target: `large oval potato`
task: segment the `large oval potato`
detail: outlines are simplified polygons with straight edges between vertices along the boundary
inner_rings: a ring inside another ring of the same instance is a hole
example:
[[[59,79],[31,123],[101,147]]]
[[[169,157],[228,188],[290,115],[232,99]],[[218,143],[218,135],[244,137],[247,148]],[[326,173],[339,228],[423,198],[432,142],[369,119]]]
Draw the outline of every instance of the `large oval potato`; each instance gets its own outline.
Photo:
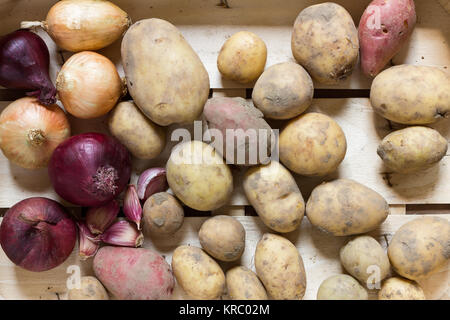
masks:
[[[226,204],[230,198],[233,190],[233,179],[230,169],[224,162],[222,157],[215,152],[214,148],[200,141],[189,141],[178,144],[174,147],[168,160],[166,166],[166,174],[168,183],[171,189],[177,197],[186,205],[197,210],[207,211],[216,209]]]
[[[377,149],[377,153],[389,169],[399,173],[411,173],[426,169],[438,163],[446,154],[448,146],[447,141],[438,131],[427,127],[416,126],[394,131],[385,137]]]
[[[344,236],[365,233],[378,227],[387,217],[389,213],[389,206],[385,199],[379,194],[373,190],[355,181],[347,179],[339,179],[329,182],[325,182],[316,187],[312,192],[306,204],[306,213],[309,220],[313,225],[336,236]]]
[[[258,276],[264,285],[269,295],[276,300],[301,300],[305,294],[306,284],[306,275],[302,258],[296,247],[287,239],[278,235],[265,233],[257,245],[255,255],[255,268]]]
[[[243,182],[243,187],[247,198],[265,225],[278,232],[290,232],[298,228],[304,215],[305,205],[301,192],[290,172],[277,161],[272,160],[270,164],[257,166],[250,168],[245,174]]]
[[[231,269],[227,271],[226,276],[226,281],[227,289],[229,297],[233,300],[266,300],[268,299],[266,291],[263,285],[254,272],[247,268],[242,266],[238,266]]]
[[[179,230],[183,223],[184,217],[184,209],[175,197],[166,192],[159,192],[150,196],[145,202],[143,208],[143,213],[142,217],[144,222],[144,226],[148,229],[151,234],[163,235],[172,234]]]
[[[302,66],[292,62],[284,62],[272,66],[264,71],[255,84],[252,94],[252,99],[256,107],[263,113],[266,118],[279,119],[289,119],[297,116],[304,112],[310,105],[312,101],[314,91],[312,79]]]
[[[225,289],[225,276],[219,265],[200,248],[186,245],[183,245],[176,248],[172,257],[172,266],[173,272],[178,283],[184,290],[187,293],[194,298],[206,300],[211,300],[220,298]]]
[[[128,90],[134,101],[146,116],[159,125],[165,126],[175,123],[183,123],[192,122],[200,116],[209,94],[209,79],[208,74],[200,59],[175,26],[164,20],[152,18],[136,22],[128,29],[122,41],[121,51],[124,70],[127,80]]]
[[[387,119],[398,123],[407,124],[427,124],[432,123],[441,118],[447,118],[450,114],[450,75],[436,67],[426,66],[404,65],[398,65],[385,70],[378,74],[372,82],[370,93],[370,102],[375,112]]]
[[[400,227],[394,235],[388,247],[388,254],[392,267],[399,275],[412,280],[417,280],[426,278],[435,273],[450,260],[450,222],[444,218],[436,217],[421,217],[407,223]]]
[[[414,281],[409,280],[398,277],[392,277],[383,282],[382,286],[378,294],[378,299],[381,300],[426,300],[424,292],[420,285]]]
[[[348,12],[341,6],[335,3],[328,2],[310,6],[301,11],[295,21],[291,41],[292,52],[297,62],[307,69],[310,75],[319,82],[327,84],[335,84],[345,79],[351,74],[358,59],[359,47],[358,34],[352,18]]]
[[[323,281],[320,286],[317,293],[317,300],[368,300],[368,294],[365,288],[359,284],[357,280],[350,276],[343,274],[335,275],[328,278]]]
[[[279,154],[281,162],[290,170],[302,175],[311,176],[323,176],[335,171],[345,156],[347,147],[345,135],[340,126],[331,118],[326,115],[318,113],[306,113],[290,121],[282,131],[279,137]]]

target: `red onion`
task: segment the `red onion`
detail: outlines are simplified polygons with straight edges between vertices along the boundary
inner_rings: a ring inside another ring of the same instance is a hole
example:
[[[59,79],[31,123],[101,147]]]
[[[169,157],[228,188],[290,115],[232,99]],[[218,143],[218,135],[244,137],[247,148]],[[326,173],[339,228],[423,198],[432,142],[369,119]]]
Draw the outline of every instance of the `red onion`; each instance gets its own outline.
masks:
[[[50,160],[49,169],[49,176],[56,193],[64,199],[74,204],[82,206],[95,207],[103,205],[110,201],[123,191],[129,180],[131,173],[131,161],[129,152],[119,141],[112,137],[99,133],[84,133],[72,137],[64,141],[55,149]]]
[[[24,30],[18,30],[7,35],[0,39],[0,85],[12,89],[18,89],[33,90],[26,95],[38,97],[39,101],[47,106],[56,103],[56,90],[49,77],[49,52],[45,43],[39,36],[32,32]]]
[[[56,267],[65,261],[71,253],[75,245],[77,236],[77,231],[75,223],[66,212],[64,208],[57,202],[50,199],[39,197],[34,197],[23,200],[16,204],[6,212],[0,227],[0,243],[5,253],[12,262],[25,269],[36,272],[41,271],[45,271]]]

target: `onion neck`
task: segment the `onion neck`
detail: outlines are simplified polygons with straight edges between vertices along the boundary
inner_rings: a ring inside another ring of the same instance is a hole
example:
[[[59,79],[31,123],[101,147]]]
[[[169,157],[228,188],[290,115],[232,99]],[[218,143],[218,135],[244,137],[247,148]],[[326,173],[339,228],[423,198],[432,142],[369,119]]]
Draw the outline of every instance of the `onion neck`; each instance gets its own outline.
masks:
[[[116,169],[108,165],[97,168],[97,171],[93,177],[93,182],[95,191],[101,193],[105,195],[114,194],[117,188],[116,182],[119,177]]]
[[[30,129],[27,136],[28,140],[28,142],[33,146],[39,146],[43,144],[46,140],[44,133],[39,129]]]

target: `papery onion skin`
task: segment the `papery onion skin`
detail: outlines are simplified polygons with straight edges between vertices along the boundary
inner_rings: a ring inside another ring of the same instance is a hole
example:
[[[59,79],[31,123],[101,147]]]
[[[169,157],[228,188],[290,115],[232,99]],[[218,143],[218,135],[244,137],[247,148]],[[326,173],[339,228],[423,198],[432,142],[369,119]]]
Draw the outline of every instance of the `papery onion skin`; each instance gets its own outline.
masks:
[[[72,252],[76,242],[77,236],[77,229],[75,223],[62,206],[57,202],[50,199],[39,197],[34,197],[23,200],[16,204],[6,212],[0,227],[0,242],[3,250],[10,260],[17,265],[25,269],[36,272],[49,270],[56,267],[64,262]]]
[[[58,91],[58,96],[67,112],[78,118],[87,119],[95,118],[106,114],[116,105],[123,92],[123,83],[118,73],[114,64],[107,58],[97,53],[88,51],[84,51],[71,56],[64,64],[59,73],[56,80],[56,87]]]
[[[38,102],[37,98],[26,97],[17,100],[6,107],[0,115],[0,147],[5,156],[12,162],[22,167],[29,169],[34,169],[46,167],[55,148],[62,142],[70,136],[70,124],[63,110],[57,105],[44,106]]]
[[[77,205],[91,207],[100,206],[105,204],[113,199],[124,190],[130,178],[131,172],[131,158],[127,149],[115,138],[99,133],[84,133],[72,137],[60,144],[54,151],[49,164],[49,175],[53,186],[57,194],[67,201]]]
[[[52,83],[49,76],[49,51],[44,41],[35,33],[25,30],[18,30],[4,36],[0,39],[0,85],[6,88],[32,90],[26,94],[38,97],[39,101],[47,106],[56,103],[56,89]]]

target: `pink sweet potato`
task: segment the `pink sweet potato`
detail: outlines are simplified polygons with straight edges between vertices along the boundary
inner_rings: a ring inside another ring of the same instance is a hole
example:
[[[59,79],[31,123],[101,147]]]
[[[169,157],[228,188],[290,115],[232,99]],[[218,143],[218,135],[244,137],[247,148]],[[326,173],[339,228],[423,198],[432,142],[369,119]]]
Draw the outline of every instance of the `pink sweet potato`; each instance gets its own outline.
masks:
[[[360,20],[358,32],[359,36],[361,63],[362,70],[365,75],[372,77],[376,76],[399,51],[409,38],[414,28],[416,21],[415,5],[413,0],[374,0],[369,5],[364,12]]]
[[[101,248],[96,255],[93,262],[94,271],[96,276],[108,290],[112,294],[118,299],[123,300],[152,300],[169,299],[172,293],[175,284],[173,275],[169,265],[162,256],[152,250],[140,248],[131,248],[107,246]]]

